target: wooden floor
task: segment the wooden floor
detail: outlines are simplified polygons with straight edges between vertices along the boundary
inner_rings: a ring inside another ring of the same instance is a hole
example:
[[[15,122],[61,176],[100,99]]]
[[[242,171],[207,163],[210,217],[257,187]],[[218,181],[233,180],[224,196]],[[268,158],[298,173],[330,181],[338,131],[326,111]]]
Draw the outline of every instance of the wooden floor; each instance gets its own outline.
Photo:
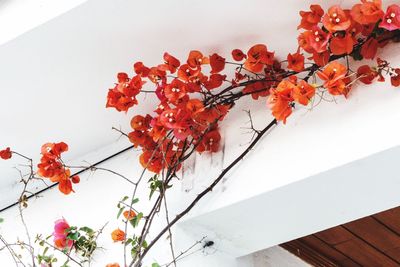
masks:
[[[400,267],[400,206],[393,209],[367,217],[345,224],[292,241],[280,245],[282,247],[314,266],[323,267],[339,266],[348,267],[395,267]]]

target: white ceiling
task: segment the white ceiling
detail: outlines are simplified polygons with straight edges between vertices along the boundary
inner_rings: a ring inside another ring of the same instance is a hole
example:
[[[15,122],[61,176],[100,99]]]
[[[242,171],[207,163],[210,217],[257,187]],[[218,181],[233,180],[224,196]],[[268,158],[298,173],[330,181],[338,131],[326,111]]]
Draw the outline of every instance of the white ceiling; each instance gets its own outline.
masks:
[[[164,50],[183,59],[191,49],[199,49],[206,53],[219,52],[227,56],[232,48],[246,48],[255,43],[265,43],[283,57],[296,48],[296,27],[299,21],[298,10],[307,9],[311,2],[327,5],[344,1],[298,0],[275,1],[259,0],[187,0],[183,1],[175,0],[140,1],[128,0],[91,0],[0,46],[0,147],[8,146],[35,159],[39,158],[40,147],[43,143],[63,140],[70,145],[70,151],[67,155],[67,159],[76,159],[114,143],[119,136],[110,127],[115,126],[128,130],[129,116],[105,108],[106,91],[114,82],[116,73],[120,71],[130,72],[132,63],[140,59],[149,65],[160,63]],[[19,193],[16,184],[18,173],[11,168],[22,161],[0,161],[0,208],[14,201]],[[45,21],[36,20],[26,22],[23,28],[12,21],[24,20],[24,16],[18,19],[8,13],[8,19],[1,24],[6,24],[7,31],[2,30],[8,37],[0,41],[0,43]],[[85,1],[75,0],[60,8],[46,9],[47,20]],[[143,108],[148,111],[152,110],[152,101],[149,95]],[[119,142],[113,149],[101,150],[109,153],[128,144]],[[10,0],[2,0],[0,7],[4,11]],[[107,157],[106,152],[97,152],[94,158]],[[21,10],[34,10],[32,6],[20,5]],[[144,111],[136,108],[132,113]],[[12,8],[10,13],[20,9]],[[22,0],[12,0],[28,3]]]

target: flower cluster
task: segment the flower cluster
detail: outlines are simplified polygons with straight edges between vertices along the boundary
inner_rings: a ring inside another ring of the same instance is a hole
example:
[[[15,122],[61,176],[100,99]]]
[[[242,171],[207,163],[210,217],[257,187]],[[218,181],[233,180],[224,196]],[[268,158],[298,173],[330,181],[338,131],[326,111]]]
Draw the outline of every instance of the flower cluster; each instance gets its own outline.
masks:
[[[318,5],[310,5],[310,11],[300,11],[301,22],[298,28],[305,30],[298,35],[298,50],[294,53],[289,53],[285,61],[279,61],[265,44],[255,44],[246,53],[239,49],[234,49],[231,54],[234,63],[215,53],[207,56],[197,50],[191,51],[184,63],[168,53],[164,53],[162,65],[147,67],[141,62],[137,62],[132,66],[135,74],[131,79],[126,73],[119,73],[117,77],[118,83],[109,92],[106,106],[115,108],[119,111],[126,111],[139,102],[135,98],[141,91],[146,79],[155,86],[154,92],[159,101],[153,115],[135,115],[130,122],[133,130],[128,137],[135,147],[140,147],[143,152],[139,158],[142,166],[153,172],[157,173],[166,168],[173,168],[176,172],[180,167],[181,159],[188,144],[193,145],[198,152],[217,152],[220,146],[221,136],[217,125],[226,115],[237,99],[246,95],[251,95],[253,99],[268,97],[267,104],[276,119],[285,123],[296,104],[308,105],[318,90],[324,90],[333,96],[342,95],[347,97],[356,79],[369,85],[378,75],[383,80],[382,72],[387,71],[391,76],[392,84],[397,86],[400,80],[399,75],[400,71],[378,62],[378,66],[370,67],[367,64],[354,73],[346,66],[338,61],[342,58],[352,57],[357,60],[374,58],[379,47],[383,47],[398,34],[400,13],[399,5],[390,5],[384,13],[380,0],[368,1],[364,0],[350,9],[343,9],[338,5],[330,7],[326,12]],[[230,80],[222,72],[227,64],[237,65],[234,77]],[[308,80],[311,76],[315,78],[315,74],[321,79],[321,84],[309,84]],[[230,87],[220,90],[221,85],[230,83]],[[298,76],[304,72],[309,72],[307,78]],[[233,91],[241,87],[239,92]]]
[[[195,145],[198,152],[210,151],[215,153],[219,148],[221,138],[218,128],[218,121],[222,120],[232,106],[214,103],[207,105],[200,96],[209,94],[214,89],[222,85],[227,76],[219,73],[225,68],[225,59],[216,54],[207,57],[198,51],[191,51],[185,64],[181,64],[179,60],[167,53],[164,54],[164,63],[154,67],[147,67],[141,62],[134,63],[134,70],[137,74],[131,80],[126,73],[118,73],[118,83],[114,89],[110,89],[107,102],[107,107],[113,107],[120,111],[127,111],[131,105],[117,106],[109,103],[114,103],[112,92],[124,90],[131,92],[139,93],[144,77],[156,85],[155,93],[159,100],[153,116],[149,114],[144,116],[140,115],[134,116],[131,121],[133,131],[129,133],[129,138],[135,147],[140,147],[143,152],[139,159],[142,166],[153,172],[158,173],[164,168],[172,166],[178,171],[180,167],[180,159],[183,150],[189,143]],[[206,64],[211,68],[208,76],[202,71]],[[131,86],[133,79],[137,85],[134,91]],[[131,104],[138,103],[132,98]],[[175,74],[172,78],[168,78]]]
[[[73,244],[73,240],[68,239],[67,237],[69,233],[68,231],[70,228],[70,226],[65,219],[60,219],[55,222],[53,235],[54,239],[54,246],[58,248],[64,250],[64,249],[69,250],[72,248]]]
[[[37,165],[38,169],[37,173],[41,176],[49,179],[53,182],[59,182],[58,187],[61,192],[67,195],[73,192],[72,183],[79,183],[80,179],[79,176],[71,176],[71,171],[64,164],[61,158],[61,153],[68,151],[68,145],[63,142],[58,143],[47,143],[42,146],[41,151],[42,156],[39,164]]]

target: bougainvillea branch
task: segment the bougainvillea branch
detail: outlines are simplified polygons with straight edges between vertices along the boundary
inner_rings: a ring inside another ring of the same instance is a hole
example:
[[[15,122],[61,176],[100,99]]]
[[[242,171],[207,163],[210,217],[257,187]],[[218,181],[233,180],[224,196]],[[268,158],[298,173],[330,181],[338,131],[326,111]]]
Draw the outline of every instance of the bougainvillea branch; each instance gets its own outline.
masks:
[[[62,159],[62,154],[69,149],[64,142],[44,144],[41,151],[42,157],[35,173],[30,158],[22,156],[31,163],[30,178],[21,180],[26,182],[39,176],[57,183],[60,191],[65,194],[74,193],[73,184],[79,183],[79,177],[71,174],[71,168],[108,171],[130,182],[133,186],[131,194],[122,198],[118,204],[118,220],[122,214],[123,229],[115,229],[111,234],[113,241],[123,243],[124,256],[123,265],[141,267],[150,250],[168,233],[172,259],[169,265],[176,264],[181,255],[176,256],[173,245],[172,234],[173,226],[193,209],[201,199],[213,190],[235,165],[242,161],[269,130],[280,122],[286,124],[295,110],[302,106],[312,109],[322,101],[335,101],[336,97],[350,97],[352,88],[357,84],[368,84],[385,81],[385,76],[390,78],[391,84],[396,87],[400,86],[400,68],[391,66],[390,62],[376,56],[379,49],[385,47],[389,42],[400,42],[400,5],[391,5],[384,11],[380,0],[364,0],[348,9],[335,5],[325,10],[320,5],[311,5],[309,10],[300,12],[301,21],[297,28],[301,31],[297,37],[298,49],[281,59],[264,44],[256,44],[250,47],[246,53],[239,49],[231,50],[232,61],[216,53],[212,53],[208,56],[197,50],[191,50],[184,62],[166,52],[160,65],[149,67],[140,61],[133,64],[133,76],[123,72],[117,74],[117,83],[108,91],[106,106],[124,113],[141,104],[136,97],[140,94],[152,94],[158,103],[150,114],[136,115],[130,121],[132,132],[126,133],[119,129],[112,128],[130,140],[135,148],[140,151],[139,162],[143,169],[141,174],[134,182],[116,171],[92,166],[67,166]],[[255,129],[250,111],[248,111],[253,137],[248,147],[214,178],[211,183],[179,212],[171,213],[167,201],[168,190],[176,183],[187,160],[196,153],[215,153],[221,150],[223,137],[220,131],[221,124],[238,102],[249,96],[254,100],[264,100],[274,119],[261,130]],[[95,249],[97,245],[93,237],[94,231],[87,228],[68,227],[54,233],[56,248],[67,249],[68,254],[72,248],[79,252]],[[138,188],[143,182],[147,182],[151,204],[148,210],[140,210]],[[165,223],[157,233],[153,229],[155,220],[162,211],[165,215]],[[355,70],[351,69],[352,60],[358,61],[376,59],[375,63],[363,64]],[[17,153],[8,148],[0,151],[0,158],[8,159]],[[94,242],[87,243],[79,241],[82,236]],[[69,225],[64,221],[57,221],[56,228],[60,225]],[[23,193],[20,202],[27,203]],[[51,262],[52,257],[41,255]],[[117,267],[118,262],[107,266]],[[148,241],[150,233],[155,237]],[[144,178],[151,172],[149,179]]]

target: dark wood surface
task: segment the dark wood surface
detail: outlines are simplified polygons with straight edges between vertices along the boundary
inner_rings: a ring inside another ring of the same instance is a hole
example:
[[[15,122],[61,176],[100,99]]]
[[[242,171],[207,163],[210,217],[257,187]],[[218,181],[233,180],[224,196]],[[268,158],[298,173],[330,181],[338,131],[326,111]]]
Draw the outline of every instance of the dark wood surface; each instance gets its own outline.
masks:
[[[318,267],[400,267],[400,207],[399,207],[341,225],[307,236],[282,244],[283,248],[312,265]]]

